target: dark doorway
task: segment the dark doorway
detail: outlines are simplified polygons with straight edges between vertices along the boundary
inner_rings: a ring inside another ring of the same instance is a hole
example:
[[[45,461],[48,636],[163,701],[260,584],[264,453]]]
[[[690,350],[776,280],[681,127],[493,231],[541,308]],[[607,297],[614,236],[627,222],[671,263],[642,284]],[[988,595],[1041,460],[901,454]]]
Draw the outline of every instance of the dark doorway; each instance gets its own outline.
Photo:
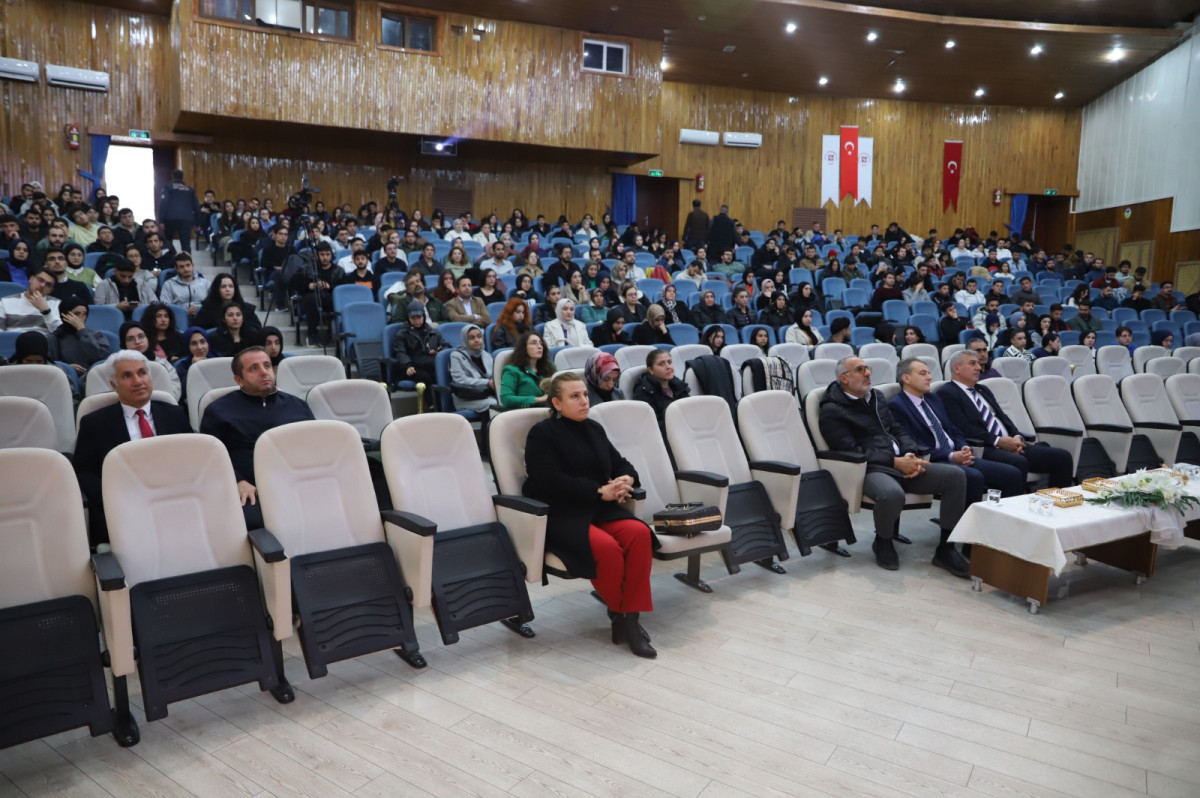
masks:
[[[171,144],[163,145],[155,144],[153,148],[153,158],[155,193],[155,209],[153,215],[156,219],[158,215],[158,203],[164,189],[170,181],[172,171],[177,168],[178,158],[178,148]],[[186,174],[185,181],[189,178]]]
[[[636,176],[636,217],[641,231],[648,232],[656,227],[666,230],[669,240],[678,239],[680,230],[679,207],[679,180],[644,176]]]
[[[1063,244],[1068,241],[1070,209],[1070,198],[1059,196],[1030,195],[1023,234],[1029,237],[1038,246],[1045,249],[1049,255],[1060,250]]]

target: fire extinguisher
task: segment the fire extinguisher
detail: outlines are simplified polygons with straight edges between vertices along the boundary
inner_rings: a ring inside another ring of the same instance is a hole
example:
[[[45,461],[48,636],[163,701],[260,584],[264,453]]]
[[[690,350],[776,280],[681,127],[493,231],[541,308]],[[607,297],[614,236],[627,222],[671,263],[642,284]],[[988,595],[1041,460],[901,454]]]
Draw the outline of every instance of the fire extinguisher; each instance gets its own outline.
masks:
[[[65,130],[69,149],[74,150],[78,150],[81,145],[81,137],[80,130],[77,125],[71,123],[66,126]]]
[[[705,177],[703,173],[698,173],[696,176],[696,192],[703,192],[705,189]]]
[[[1003,188],[995,188],[993,194],[993,205],[998,206],[1002,204]]]

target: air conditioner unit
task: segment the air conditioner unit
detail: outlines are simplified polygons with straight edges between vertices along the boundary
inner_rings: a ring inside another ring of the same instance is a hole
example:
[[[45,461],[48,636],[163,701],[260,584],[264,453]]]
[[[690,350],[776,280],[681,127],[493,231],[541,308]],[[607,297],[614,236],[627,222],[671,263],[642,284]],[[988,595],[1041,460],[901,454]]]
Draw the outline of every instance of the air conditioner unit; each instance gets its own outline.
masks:
[[[726,146],[737,147],[757,148],[762,146],[762,135],[757,133],[729,132],[723,133],[723,141]]]
[[[108,73],[47,64],[46,69],[47,81],[49,85],[95,91],[107,92],[110,87],[110,78]]]
[[[0,79],[13,80],[27,82],[37,82],[39,75],[39,65],[35,62],[9,58],[0,58]]]
[[[679,142],[685,144],[696,144],[710,146],[717,146],[719,143],[719,133],[715,131],[710,131],[690,129],[681,129],[680,132]]]

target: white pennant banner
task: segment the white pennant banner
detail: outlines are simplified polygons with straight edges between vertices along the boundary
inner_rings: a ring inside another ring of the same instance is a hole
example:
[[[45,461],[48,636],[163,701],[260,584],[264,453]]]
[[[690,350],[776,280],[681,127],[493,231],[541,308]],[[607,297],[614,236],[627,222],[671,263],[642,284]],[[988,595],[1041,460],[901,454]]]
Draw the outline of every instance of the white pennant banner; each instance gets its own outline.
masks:
[[[840,204],[841,187],[840,173],[841,139],[840,135],[822,135],[821,162],[821,207],[831,200],[836,206]],[[865,202],[872,207],[873,175],[873,138],[860,138],[858,140],[858,189],[855,205]]]

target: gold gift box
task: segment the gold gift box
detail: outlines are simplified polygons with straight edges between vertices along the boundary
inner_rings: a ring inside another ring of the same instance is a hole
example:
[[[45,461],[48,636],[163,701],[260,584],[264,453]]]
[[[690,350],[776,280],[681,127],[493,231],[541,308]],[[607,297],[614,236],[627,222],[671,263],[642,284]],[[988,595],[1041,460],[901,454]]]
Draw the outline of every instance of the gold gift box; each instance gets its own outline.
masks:
[[[1082,489],[1089,492],[1099,492],[1105,490],[1120,490],[1121,486],[1119,482],[1109,479],[1097,477],[1084,479],[1081,483]]]
[[[1036,491],[1038,495],[1050,498],[1056,507],[1069,507],[1082,505],[1084,501],[1084,497],[1080,494],[1072,491],[1052,488],[1048,488]]]
[[[1167,474],[1178,481],[1182,484],[1188,484],[1188,476],[1182,472],[1176,471],[1164,466],[1164,467],[1157,469],[1153,469],[1148,473],[1163,473]]]

